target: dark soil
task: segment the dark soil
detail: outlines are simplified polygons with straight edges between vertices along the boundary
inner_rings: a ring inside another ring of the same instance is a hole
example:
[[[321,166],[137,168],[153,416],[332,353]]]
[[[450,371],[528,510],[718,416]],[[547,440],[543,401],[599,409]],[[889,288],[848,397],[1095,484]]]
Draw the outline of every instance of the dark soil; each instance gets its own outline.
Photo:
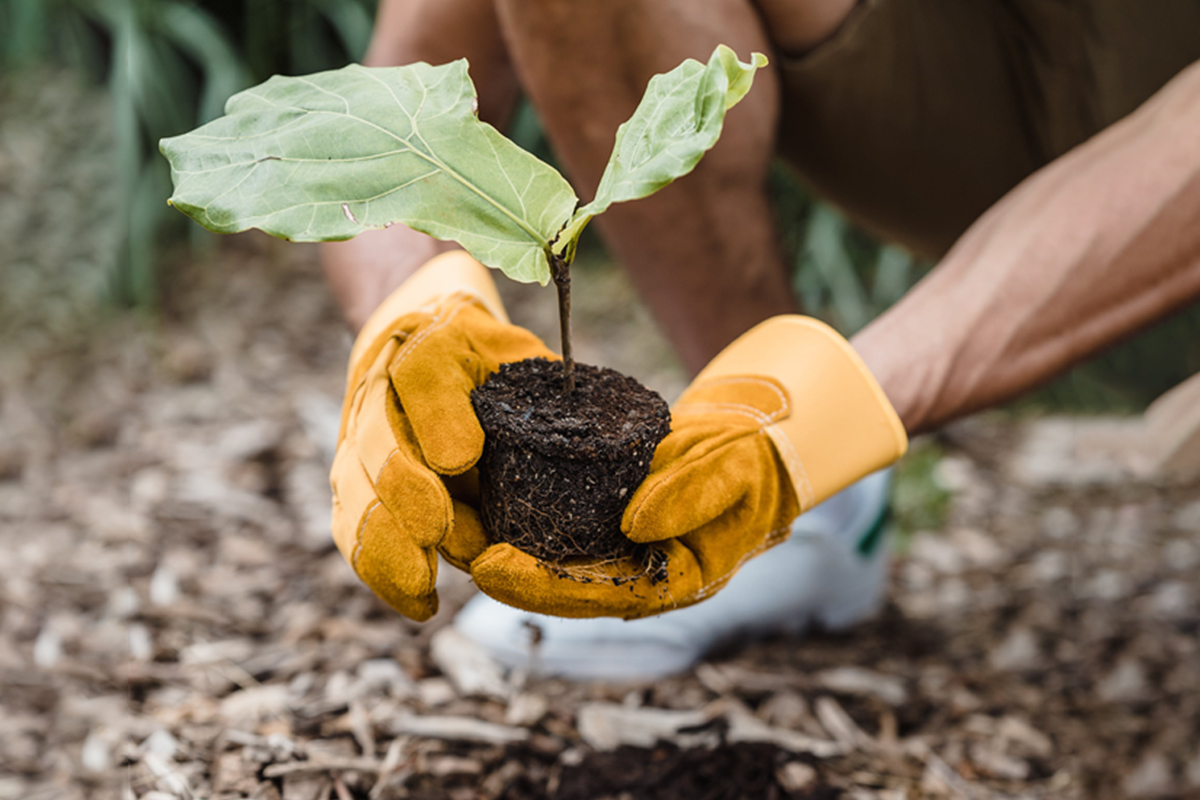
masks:
[[[761,800],[791,798],[810,800],[832,800],[843,793],[828,785],[814,785],[811,791],[789,792],[778,779],[779,769],[797,757],[793,754],[766,743],[738,743],[714,749],[702,747],[683,749],[666,742],[649,749],[624,746],[612,752],[591,752],[576,766],[564,768],[556,792],[548,793],[534,782],[513,782],[502,796],[501,800],[590,800],[597,797],[630,797],[643,800]]]
[[[630,553],[633,546],[621,532],[620,521],[630,495],[647,476],[656,446],[670,431],[670,411],[663,398],[634,379],[607,368],[576,364],[576,391],[564,396],[561,362],[533,359],[504,365],[471,395],[486,438],[480,463],[481,517],[492,539],[507,542],[545,561],[558,562],[575,557],[612,558]]]

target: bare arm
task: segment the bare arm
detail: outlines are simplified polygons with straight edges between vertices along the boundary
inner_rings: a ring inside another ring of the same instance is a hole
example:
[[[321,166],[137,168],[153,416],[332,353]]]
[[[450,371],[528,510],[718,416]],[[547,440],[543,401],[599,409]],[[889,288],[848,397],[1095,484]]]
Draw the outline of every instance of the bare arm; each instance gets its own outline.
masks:
[[[384,0],[380,4],[373,38],[364,62],[367,66],[394,66],[420,61],[439,64],[463,57],[469,58],[471,75],[479,94],[481,118],[499,127],[506,125],[518,98],[519,87],[499,31],[492,0]],[[351,328],[357,332],[375,307],[431,257],[455,247],[396,223],[390,229],[366,232],[349,241],[322,245],[321,256],[327,280]]]
[[[1039,171],[1009,193],[963,235],[940,265],[899,303],[853,338],[853,344],[878,378],[911,434],[927,430],[960,416],[1002,402],[1039,385],[1078,362],[1200,298],[1200,66],[1187,69],[1131,115]]]

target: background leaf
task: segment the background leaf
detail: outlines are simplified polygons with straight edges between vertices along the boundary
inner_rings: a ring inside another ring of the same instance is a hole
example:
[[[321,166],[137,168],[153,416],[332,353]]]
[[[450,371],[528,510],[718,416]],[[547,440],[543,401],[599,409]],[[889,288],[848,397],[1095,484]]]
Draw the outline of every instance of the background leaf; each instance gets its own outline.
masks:
[[[319,9],[335,30],[346,52],[353,54],[355,59],[360,59],[367,49],[373,29],[373,17],[362,5],[335,0],[312,0],[313,4]]]
[[[197,8],[186,4],[172,2],[163,4],[160,12],[159,23],[165,36],[202,68],[204,81],[197,111],[201,122],[207,122],[221,115],[226,100],[235,93],[250,84],[237,53],[214,20]]]
[[[325,241],[347,239],[365,230],[400,222],[438,238],[456,240],[484,264],[501,269],[514,280],[547,282],[551,276],[547,256],[551,242],[570,216],[578,200],[563,177],[477,118],[474,88],[468,77],[465,59],[437,67],[421,64],[390,68],[350,67],[299,78],[276,77],[229,100],[226,116],[186,135],[162,141],[177,187],[171,203],[211,230],[228,233],[255,227],[290,241]]]
[[[612,204],[646,197],[693,170],[704,154],[715,145],[721,134],[726,111],[744,97],[758,68],[766,65],[768,59],[760,53],[753,53],[749,64],[740,62],[733,51],[725,45],[719,45],[706,65],[690,58],[669,72],[653,76],[635,112],[617,131],[613,153],[602,177],[594,200],[576,212],[556,248],[570,260],[579,235],[590,219],[606,210]]]

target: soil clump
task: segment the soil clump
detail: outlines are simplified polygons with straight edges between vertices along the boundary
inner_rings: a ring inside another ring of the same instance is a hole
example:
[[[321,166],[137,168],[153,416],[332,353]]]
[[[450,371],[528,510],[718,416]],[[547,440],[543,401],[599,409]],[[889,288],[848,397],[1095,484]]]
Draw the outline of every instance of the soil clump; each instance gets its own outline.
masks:
[[[620,532],[621,517],[632,493],[648,474],[656,446],[670,431],[670,410],[663,398],[636,380],[608,368],[577,364],[575,392],[564,396],[561,363],[538,358],[504,365],[472,394],[473,405],[485,434],[484,452],[480,462],[481,518],[492,539],[505,541],[542,560],[558,563],[574,557],[613,558],[633,553],[634,545]]]
[[[716,748],[699,747],[683,749],[665,742],[649,749],[623,746],[612,752],[590,752],[577,765],[563,769],[556,793],[549,793],[532,782],[523,785],[516,782],[508,787],[500,800],[586,800],[601,796],[643,798],[647,800],[692,800],[696,798],[718,798],[722,800],[758,800],[765,798],[803,797],[807,800],[831,800],[843,794],[835,788],[815,781],[811,791],[792,793],[779,782],[778,773],[795,755],[767,743],[735,743]]]

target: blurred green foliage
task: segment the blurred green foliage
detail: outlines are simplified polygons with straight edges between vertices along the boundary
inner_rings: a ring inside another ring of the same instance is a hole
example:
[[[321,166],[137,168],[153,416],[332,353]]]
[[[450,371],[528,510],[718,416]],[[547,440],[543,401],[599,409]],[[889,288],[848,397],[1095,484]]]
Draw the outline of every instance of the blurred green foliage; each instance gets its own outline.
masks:
[[[164,201],[171,189],[167,164],[157,152],[159,138],[179,134],[219,115],[228,96],[275,73],[298,74],[336,67],[363,56],[372,30],[375,0],[36,0],[0,0],[0,61],[6,76],[49,64],[63,65],[107,85],[114,111],[119,243],[110,280],[110,295],[123,303],[153,308],[158,295],[158,248],[164,238],[185,229],[183,216],[169,213]]]
[[[892,510],[896,536],[893,546],[898,552],[905,552],[913,535],[920,531],[941,531],[945,525],[950,509],[951,495],[937,480],[937,467],[944,454],[942,449],[933,438],[923,437],[913,442],[908,453],[895,467],[892,488]]]
[[[786,167],[777,162],[770,176],[770,187],[784,249],[793,266],[794,289],[806,313],[819,317],[847,336],[857,331],[897,300],[929,269],[930,265],[918,261],[902,249],[881,243],[848,221],[833,208],[813,198]]]

